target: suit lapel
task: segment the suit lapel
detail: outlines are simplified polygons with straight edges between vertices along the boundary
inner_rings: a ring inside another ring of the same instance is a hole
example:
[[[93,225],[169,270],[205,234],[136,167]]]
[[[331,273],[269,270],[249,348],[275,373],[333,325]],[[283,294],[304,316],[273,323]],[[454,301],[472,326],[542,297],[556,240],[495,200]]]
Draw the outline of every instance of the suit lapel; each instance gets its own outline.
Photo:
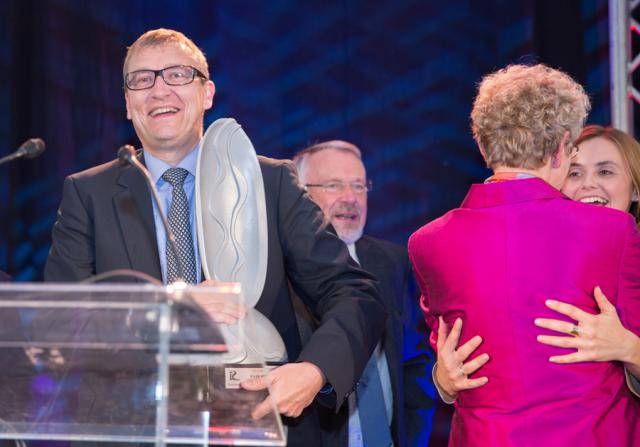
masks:
[[[133,269],[150,275],[162,281],[151,198],[142,174],[130,166],[126,166],[122,170],[117,182],[122,189],[113,196],[113,204],[128,256],[129,263]]]
[[[375,240],[365,235],[356,242],[356,249],[362,268],[373,274],[380,281],[380,290],[388,315],[382,340],[382,347],[387,358],[394,399],[394,412],[398,411],[397,403],[401,397],[398,374],[403,372],[403,359],[400,355],[404,341],[403,336],[402,313],[400,305],[404,297],[395,296],[404,292],[396,287],[394,280],[394,273],[397,268],[394,264],[397,260],[393,258],[389,258],[389,254],[378,245]]]
[[[388,291],[392,291],[393,287],[393,270],[387,270],[390,266],[384,262],[388,257],[387,253],[374,243],[372,239],[365,235],[360,238],[356,243],[356,251],[362,268],[376,276],[381,284],[381,292],[384,302],[385,307],[389,313],[393,312],[397,313],[396,300],[394,296],[389,296]]]

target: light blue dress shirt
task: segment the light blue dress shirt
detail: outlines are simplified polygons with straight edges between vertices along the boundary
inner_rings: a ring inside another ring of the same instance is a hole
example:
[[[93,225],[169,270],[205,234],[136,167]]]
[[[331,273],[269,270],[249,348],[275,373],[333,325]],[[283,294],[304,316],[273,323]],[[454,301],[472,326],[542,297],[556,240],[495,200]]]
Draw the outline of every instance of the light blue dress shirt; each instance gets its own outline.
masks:
[[[176,167],[185,168],[189,173],[185,179],[183,187],[188,200],[189,205],[190,225],[192,233],[196,266],[197,282],[202,282],[201,265],[199,255],[197,237],[195,213],[195,178],[197,161],[200,145],[197,145]],[[172,188],[170,184],[161,178],[164,172],[168,169],[174,167],[155,157],[149,151],[143,150],[144,156],[145,164],[150,173],[152,178],[155,183],[165,216],[168,214],[171,205],[172,197]],[[167,266],[166,245],[167,241],[165,231],[157,204],[152,199],[156,236],[163,283],[167,284]]]
[[[388,425],[390,428],[393,415],[393,399],[390,376],[387,358],[380,343],[378,343],[372,355],[376,358],[378,370],[382,387],[383,397],[388,420]],[[356,399],[356,393],[350,393],[348,400],[349,417],[348,426],[348,447],[365,447],[363,438],[361,422]],[[359,265],[360,263],[354,243],[346,245],[351,256]]]

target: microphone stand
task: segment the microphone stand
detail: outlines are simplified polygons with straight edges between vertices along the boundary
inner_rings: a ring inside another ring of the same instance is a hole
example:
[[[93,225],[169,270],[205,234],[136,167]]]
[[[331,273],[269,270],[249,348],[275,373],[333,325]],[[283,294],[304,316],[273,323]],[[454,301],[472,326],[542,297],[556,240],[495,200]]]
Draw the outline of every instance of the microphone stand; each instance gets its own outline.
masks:
[[[15,152],[13,153],[8,155],[1,158],[0,159],[0,165],[1,165],[14,160],[21,157],[20,156],[20,155]]]
[[[184,266],[180,255],[178,251],[174,234],[170,227],[158,193],[151,175],[144,165],[138,160],[136,150],[130,145],[124,145],[118,151],[118,159],[122,162],[130,164],[143,174],[148,188],[152,195],[154,201],[157,205],[163,226],[165,230],[166,236],[176,261],[178,272],[178,276],[172,285],[178,289],[183,289],[186,285],[184,278]]]

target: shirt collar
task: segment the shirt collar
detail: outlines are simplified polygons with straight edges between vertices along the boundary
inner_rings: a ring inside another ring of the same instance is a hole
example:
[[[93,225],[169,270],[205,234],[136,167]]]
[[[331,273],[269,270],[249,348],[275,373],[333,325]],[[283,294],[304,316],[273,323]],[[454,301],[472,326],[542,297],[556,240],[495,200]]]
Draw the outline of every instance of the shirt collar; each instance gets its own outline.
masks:
[[[155,183],[157,184],[166,170],[174,167],[154,156],[147,150],[143,149],[144,159],[145,164],[151,175]],[[200,143],[198,143],[194,149],[187,156],[182,159],[176,167],[185,168],[195,179],[198,155],[200,147]]]
[[[516,171],[508,171],[506,172],[501,172],[495,173],[484,181],[485,184],[490,183],[503,181],[516,180],[526,179],[536,177],[535,175],[529,173]]]
[[[347,247],[350,254],[353,260],[357,262],[359,264],[360,262],[357,254],[356,251],[355,243],[350,243],[352,244],[347,244]]]
[[[482,184],[476,184],[472,185],[460,208],[481,208],[546,199],[550,199],[563,198],[569,200],[564,194],[540,178],[535,177],[516,181],[505,181]]]

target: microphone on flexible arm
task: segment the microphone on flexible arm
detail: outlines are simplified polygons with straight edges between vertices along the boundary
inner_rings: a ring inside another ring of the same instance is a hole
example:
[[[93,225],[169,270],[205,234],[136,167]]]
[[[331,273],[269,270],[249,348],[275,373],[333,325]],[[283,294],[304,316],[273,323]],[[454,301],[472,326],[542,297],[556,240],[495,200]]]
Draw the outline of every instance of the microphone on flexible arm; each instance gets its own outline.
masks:
[[[185,331],[179,330],[171,335],[172,352],[196,353],[201,351],[208,354],[212,352],[210,346],[214,346],[214,352],[226,352],[226,341],[212,318],[184,289],[188,286],[184,281],[184,264],[177,247],[175,236],[170,227],[152,177],[146,167],[139,161],[136,150],[130,145],[124,145],[118,149],[118,160],[124,164],[130,164],[143,174],[148,188],[158,208],[167,239],[174,254],[178,271],[178,278],[170,285],[173,290],[168,295],[172,304],[178,303],[177,307],[179,326],[185,326]],[[193,340],[188,328],[195,328],[198,333],[199,340],[204,340],[199,344]],[[198,315],[204,316],[204,320],[199,319]]]
[[[185,284],[184,279],[184,269],[182,259],[177,249],[176,240],[174,234],[169,226],[168,221],[152,177],[144,165],[138,160],[136,151],[133,146],[127,144],[120,147],[117,154],[120,162],[124,164],[130,164],[141,172],[145,179],[148,188],[158,208],[167,239],[172,250],[176,261],[178,271],[178,275],[174,284],[179,283],[181,287]]]
[[[11,161],[20,158],[27,158],[29,159],[34,158],[40,155],[44,152],[46,147],[44,141],[39,138],[31,138],[22,144],[15,152],[0,159],[0,165]]]

